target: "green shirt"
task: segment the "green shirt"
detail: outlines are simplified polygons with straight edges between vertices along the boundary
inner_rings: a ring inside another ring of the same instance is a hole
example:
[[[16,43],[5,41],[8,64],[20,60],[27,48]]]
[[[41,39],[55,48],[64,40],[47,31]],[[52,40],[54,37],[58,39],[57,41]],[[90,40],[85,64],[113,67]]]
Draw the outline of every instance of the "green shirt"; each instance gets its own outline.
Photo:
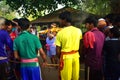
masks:
[[[38,49],[42,48],[42,46],[37,36],[34,35],[29,33],[30,32],[24,31],[14,40],[14,49],[13,47],[14,51],[18,51],[20,57],[26,59],[36,58],[37,57],[37,53]],[[25,66],[31,66],[29,65],[34,66],[38,65],[38,63],[24,63],[22,63],[27,65]]]

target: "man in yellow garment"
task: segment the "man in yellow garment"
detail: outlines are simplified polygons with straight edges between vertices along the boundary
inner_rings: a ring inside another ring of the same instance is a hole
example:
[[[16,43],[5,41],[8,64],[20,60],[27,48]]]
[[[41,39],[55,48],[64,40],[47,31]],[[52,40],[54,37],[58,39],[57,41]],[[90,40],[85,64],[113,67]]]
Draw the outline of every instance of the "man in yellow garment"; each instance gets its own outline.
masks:
[[[65,26],[64,27],[61,31],[59,31],[56,37],[56,42],[55,40],[56,46],[56,50],[57,54],[60,59],[60,66],[59,64],[60,70],[60,80],[78,80],[79,78],[79,70],[80,66],[79,59],[79,52],[78,52],[80,44],[80,40],[82,39],[82,33],[80,29],[75,27],[71,25],[72,20],[71,17],[71,13],[67,11],[63,12],[59,15],[60,21],[61,26]]]

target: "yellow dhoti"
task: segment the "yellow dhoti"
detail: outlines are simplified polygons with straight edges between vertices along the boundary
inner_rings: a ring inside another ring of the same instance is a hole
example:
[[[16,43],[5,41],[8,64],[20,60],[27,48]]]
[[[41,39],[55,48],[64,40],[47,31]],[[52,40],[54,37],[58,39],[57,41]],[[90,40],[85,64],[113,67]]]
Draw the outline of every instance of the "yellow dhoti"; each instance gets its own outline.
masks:
[[[80,65],[79,61],[78,52],[76,51],[71,51],[73,52],[69,52],[61,53],[60,64],[61,62],[60,67],[60,74],[61,80],[72,80],[70,79],[74,80],[78,80],[79,78],[79,70],[80,66],[78,65]]]

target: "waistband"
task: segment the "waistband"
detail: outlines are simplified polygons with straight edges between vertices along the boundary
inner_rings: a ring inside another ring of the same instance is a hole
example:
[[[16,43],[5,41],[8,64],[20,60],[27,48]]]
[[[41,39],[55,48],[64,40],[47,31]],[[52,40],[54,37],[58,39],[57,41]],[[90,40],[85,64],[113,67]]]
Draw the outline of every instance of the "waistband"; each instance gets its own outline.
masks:
[[[63,68],[64,64],[63,59],[63,55],[67,55],[74,54],[79,51],[77,50],[73,50],[69,52],[61,52],[60,58],[60,62],[59,64],[60,72]]]
[[[77,50],[73,50],[69,52],[61,52],[62,55],[73,54],[79,51]]]
[[[22,57],[21,62],[24,63],[29,63],[34,62],[38,62],[38,58],[27,59],[23,59]]]
[[[0,57],[0,60],[4,60],[8,58],[6,57]]]

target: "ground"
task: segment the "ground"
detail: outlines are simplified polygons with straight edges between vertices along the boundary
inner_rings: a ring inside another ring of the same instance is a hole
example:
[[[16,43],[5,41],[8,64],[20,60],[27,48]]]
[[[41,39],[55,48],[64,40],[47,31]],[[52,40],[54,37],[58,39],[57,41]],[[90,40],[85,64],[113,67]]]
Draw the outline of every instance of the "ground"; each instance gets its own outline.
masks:
[[[58,69],[57,69],[54,67],[48,67],[42,68],[41,66],[41,71],[43,79],[44,80],[58,80]],[[84,80],[84,64],[81,64],[80,77],[80,79],[78,80]],[[49,58],[47,57],[48,64],[49,63],[51,63]],[[42,60],[41,59],[40,57],[40,64]]]

